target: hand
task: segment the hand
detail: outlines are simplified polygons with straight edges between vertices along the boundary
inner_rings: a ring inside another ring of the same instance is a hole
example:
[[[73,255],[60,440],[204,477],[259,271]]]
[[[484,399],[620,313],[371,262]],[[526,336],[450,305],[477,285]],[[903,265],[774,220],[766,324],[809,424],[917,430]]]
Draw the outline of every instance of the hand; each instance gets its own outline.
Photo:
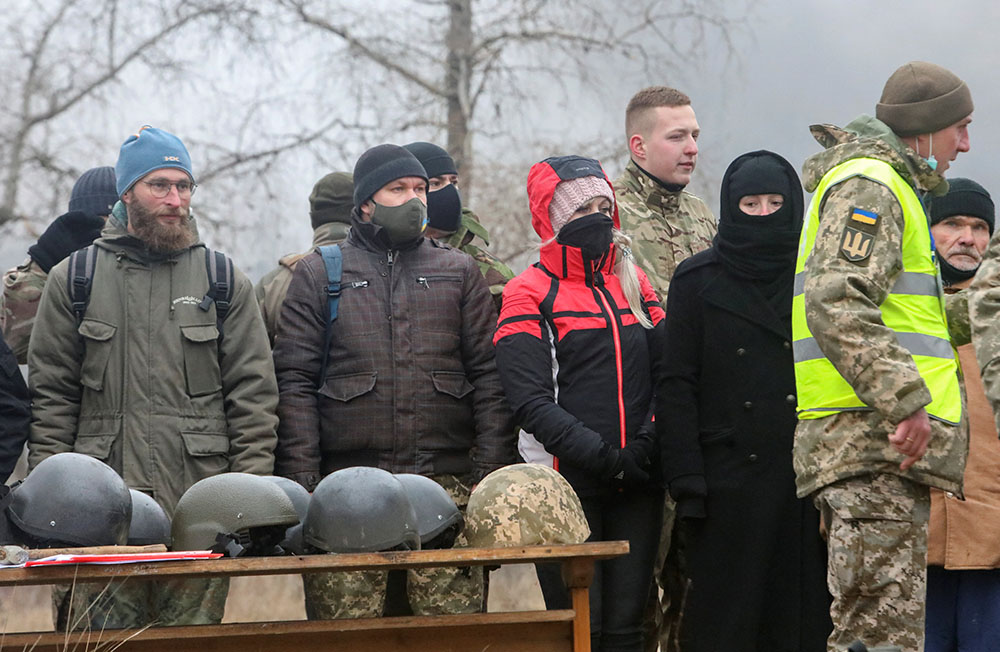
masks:
[[[931,430],[929,418],[925,409],[921,408],[898,423],[894,433],[890,434],[888,438],[894,449],[906,457],[900,465],[902,471],[907,470],[925,454],[929,442]]]
[[[29,246],[28,254],[44,272],[48,273],[52,267],[75,251],[91,244],[100,234],[105,222],[103,218],[78,211],[72,211],[64,214],[55,219],[42,234],[35,245]]]
[[[648,464],[648,460],[640,460],[632,449],[627,447],[618,450],[619,460],[617,471],[612,477],[612,483],[621,487],[631,487],[640,486],[646,484],[649,479],[649,475],[643,468],[643,463]]]

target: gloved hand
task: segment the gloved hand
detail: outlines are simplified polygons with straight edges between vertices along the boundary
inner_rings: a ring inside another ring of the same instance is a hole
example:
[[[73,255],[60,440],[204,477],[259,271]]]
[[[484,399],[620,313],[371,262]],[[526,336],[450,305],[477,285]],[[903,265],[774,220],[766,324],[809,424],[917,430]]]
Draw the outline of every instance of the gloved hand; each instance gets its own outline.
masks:
[[[639,459],[635,450],[627,447],[612,452],[617,453],[618,459],[611,477],[612,484],[621,487],[634,487],[646,484],[649,480],[649,474],[643,467],[648,467],[648,460]]]
[[[90,244],[99,236],[104,225],[104,218],[77,211],[62,214],[52,222],[38,239],[37,243],[28,248],[28,254],[47,274],[54,265],[67,257],[73,252]]]
[[[705,499],[707,492],[707,485],[703,475],[691,474],[677,477],[669,482],[669,492],[671,496],[677,503],[676,513],[678,519],[702,519],[706,518]]]

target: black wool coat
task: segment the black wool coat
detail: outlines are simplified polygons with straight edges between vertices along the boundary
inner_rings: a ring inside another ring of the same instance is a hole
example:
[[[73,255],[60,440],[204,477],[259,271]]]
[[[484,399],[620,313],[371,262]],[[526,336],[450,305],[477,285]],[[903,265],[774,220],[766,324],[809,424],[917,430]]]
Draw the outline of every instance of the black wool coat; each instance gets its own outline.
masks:
[[[656,422],[660,437],[664,471],[688,537],[687,563],[691,584],[680,635],[686,652],[705,650],[822,652],[831,627],[828,614],[829,598],[825,585],[826,550],[819,533],[819,515],[809,499],[796,499],[792,455],[796,405],[790,314],[778,315],[754,283],[728,273],[712,248],[682,263],[671,283],[666,310],[666,343],[662,358],[663,376],[657,390]]]

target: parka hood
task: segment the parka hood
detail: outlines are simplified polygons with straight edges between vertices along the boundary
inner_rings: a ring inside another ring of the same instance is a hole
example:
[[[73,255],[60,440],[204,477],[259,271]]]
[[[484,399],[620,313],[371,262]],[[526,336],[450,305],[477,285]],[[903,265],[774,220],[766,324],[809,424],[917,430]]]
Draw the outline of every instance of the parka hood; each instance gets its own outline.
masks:
[[[533,165],[529,172],[527,186],[533,227],[544,243],[555,236],[549,215],[549,209],[556,187],[562,181],[590,176],[594,176],[605,179],[613,192],[613,186],[597,160],[573,155],[570,156],[551,157]],[[615,229],[620,229],[620,224],[617,204],[615,200],[612,217]]]
[[[868,115],[861,115],[843,128],[828,124],[811,125],[810,130],[816,140],[827,149],[807,159],[803,166],[803,185],[808,192],[813,192],[826,172],[843,162],[856,158],[872,158],[886,162],[909,183],[921,190],[939,196],[945,194],[948,188],[946,180],[938,174],[884,123]]]

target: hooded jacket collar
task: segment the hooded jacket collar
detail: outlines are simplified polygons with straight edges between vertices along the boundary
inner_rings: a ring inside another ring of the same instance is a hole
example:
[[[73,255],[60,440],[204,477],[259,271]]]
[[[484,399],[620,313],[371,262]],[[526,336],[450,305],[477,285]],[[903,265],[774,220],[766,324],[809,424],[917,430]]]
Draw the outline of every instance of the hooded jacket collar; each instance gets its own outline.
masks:
[[[574,278],[590,280],[595,272],[611,273],[614,267],[616,249],[613,243],[606,254],[593,262],[584,260],[581,249],[560,244],[556,241],[549,214],[549,209],[556,187],[561,181],[572,178],[566,170],[578,157],[559,157],[545,160],[532,166],[528,177],[527,188],[533,228],[542,240],[540,251],[540,264],[559,279]],[[615,202],[612,217],[614,228],[620,230],[620,223],[617,202]],[[604,173],[604,178],[611,187],[610,181]]]
[[[648,206],[658,209],[662,206],[676,206],[679,201],[680,196],[686,186],[680,185],[666,184],[656,178],[637,164],[631,157],[623,175],[624,185],[644,199]]]
[[[886,162],[910,184],[919,190],[939,196],[947,193],[948,185],[944,178],[937,173],[884,123],[870,116],[861,115],[843,128],[828,124],[811,125],[810,129],[815,139],[827,149],[807,159],[803,166],[803,185],[808,192],[813,192],[826,172],[843,162],[857,158],[872,158]]]

